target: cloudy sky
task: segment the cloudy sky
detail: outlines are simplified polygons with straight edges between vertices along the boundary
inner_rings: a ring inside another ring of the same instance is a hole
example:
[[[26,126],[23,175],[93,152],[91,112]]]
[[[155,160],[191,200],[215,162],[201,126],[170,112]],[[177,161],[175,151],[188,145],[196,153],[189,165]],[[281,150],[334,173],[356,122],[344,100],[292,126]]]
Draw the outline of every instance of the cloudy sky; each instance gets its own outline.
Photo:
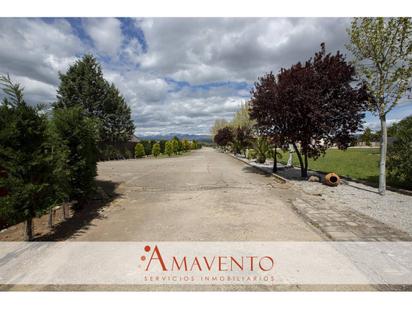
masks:
[[[137,135],[163,134],[174,132],[180,133],[207,134],[215,119],[220,118],[230,119],[240,104],[249,98],[249,91],[257,77],[269,71],[277,72],[281,67],[286,67],[298,61],[304,61],[317,51],[321,42],[325,42],[329,52],[340,50],[347,54],[344,45],[347,41],[346,29],[351,20],[340,18],[262,18],[248,19],[230,18],[226,19],[218,18],[197,19],[179,18],[132,19],[126,18],[44,19],[0,18],[0,74],[8,73],[25,87],[26,101],[32,104],[54,102],[59,72],[65,72],[70,64],[86,53],[93,53],[102,65],[105,78],[115,83],[131,106]],[[389,114],[389,122],[398,120],[412,113],[412,102],[405,100]],[[376,116],[368,115],[366,121],[369,127],[378,128]]]

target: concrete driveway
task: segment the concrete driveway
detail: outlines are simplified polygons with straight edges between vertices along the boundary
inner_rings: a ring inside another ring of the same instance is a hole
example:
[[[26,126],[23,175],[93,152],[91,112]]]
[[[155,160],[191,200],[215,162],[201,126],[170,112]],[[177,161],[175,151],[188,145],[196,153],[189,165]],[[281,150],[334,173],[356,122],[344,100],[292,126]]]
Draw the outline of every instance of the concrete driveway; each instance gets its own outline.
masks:
[[[101,162],[98,166],[98,180],[102,183],[114,183],[118,195],[110,205],[101,210],[101,215],[80,232],[72,236],[72,240],[121,241],[243,241],[296,240],[305,241],[322,239],[320,235],[292,211],[290,203],[298,193],[278,183],[271,177],[261,174],[251,167],[227,155],[210,148],[205,148],[181,156],[169,158],[147,159]]]

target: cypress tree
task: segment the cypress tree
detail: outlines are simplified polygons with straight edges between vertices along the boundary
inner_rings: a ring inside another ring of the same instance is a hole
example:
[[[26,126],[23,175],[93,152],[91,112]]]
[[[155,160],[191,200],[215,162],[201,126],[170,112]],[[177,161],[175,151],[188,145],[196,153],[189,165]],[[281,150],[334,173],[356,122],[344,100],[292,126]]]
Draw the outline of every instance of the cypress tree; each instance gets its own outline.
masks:
[[[124,151],[124,143],[128,141],[134,130],[134,125],[131,116],[131,111],[125,100],[113,83],[111,84],[104,79],[103,73],[100,65],[92,55],[88,54],[81,59],[77,61],[71,66],[65,74],[59,74],[60,84],[57,93],[57,101],[54,105],[55,109],[60,108],[68,108],[76,106],[80,106],[85,112],[87,116],[94,118],[98,121],[99,127],[99,134],[98,151],[101,159],[107,159],[108,153],[114,148],[119,152]]]
[[[57,198],[53,185],[53,176],[54,162],[51,150],[48,146],[48,138],[47,119],[45,115],[39,112],[41,108],[29,106],[23,99],[23,90],[19,84],[14,84],[8,76],[0,76],[0,83],[6,96],[0,106],[0,168],[1,172],[0,185],[4,192],[0,198],[0,216],[8,218],[8,224],[26,221],[25,240],[31,240],[33,236],[32,218],[43,213]]]

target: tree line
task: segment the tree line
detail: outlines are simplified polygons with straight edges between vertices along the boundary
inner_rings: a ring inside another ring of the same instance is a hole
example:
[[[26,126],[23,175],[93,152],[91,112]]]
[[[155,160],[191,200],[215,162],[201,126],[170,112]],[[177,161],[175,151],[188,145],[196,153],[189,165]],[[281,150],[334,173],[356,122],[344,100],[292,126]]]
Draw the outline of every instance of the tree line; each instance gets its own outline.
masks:
[[[0,82],[4,95],[0,108],[0,219],[5,218],[8,225],[25,220],[25,238],[30,241],[33,237],[32,219],[59,204],[70,201],[74,202],[74,209],[79,209],[87,203],[87,198],[94,189],[94,181],[97,171],[97,160],[107,159],[107,154],[115,149],[120,153],[127,151],[125,144],[133,133],[134,129],[130,108],[116,86],[104,79],[101,66],[92,55],[86,55],[71,65],[66,73],[59,73],[60,83],[58,87],[56,100],[49,109],[43,104],[29,105],[24,98],[24,90],[20,84],[13,82],[8,75],[0,77]]]
[[[202,145],[195,140],[190,141],[185,139],[181,140],[176,136],[169,140],[162,140],[158,141],[152,140],[143,140],[136,144],[135,149],[135,157],[140,158],[152,155],[153,157],[157,157],[163,154],[169,156],[176,155],[198,149],[202,148]]]

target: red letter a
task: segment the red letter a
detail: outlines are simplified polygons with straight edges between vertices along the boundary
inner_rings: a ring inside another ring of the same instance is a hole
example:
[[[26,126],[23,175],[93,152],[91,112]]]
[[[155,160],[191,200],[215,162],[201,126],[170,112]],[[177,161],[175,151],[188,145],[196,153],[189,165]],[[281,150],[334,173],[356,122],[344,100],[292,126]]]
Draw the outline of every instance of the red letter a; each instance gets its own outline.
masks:
[[[167,269],[165,265],[159,250],[157,246],[155,246],[155,247],[149,261],[147,265],[146,270],[147,271],[153,259],[154,260],[158,260],[161,266],[163,271],[167,271]],[[157,257],[153,257],[155,256],[155,253]]]

